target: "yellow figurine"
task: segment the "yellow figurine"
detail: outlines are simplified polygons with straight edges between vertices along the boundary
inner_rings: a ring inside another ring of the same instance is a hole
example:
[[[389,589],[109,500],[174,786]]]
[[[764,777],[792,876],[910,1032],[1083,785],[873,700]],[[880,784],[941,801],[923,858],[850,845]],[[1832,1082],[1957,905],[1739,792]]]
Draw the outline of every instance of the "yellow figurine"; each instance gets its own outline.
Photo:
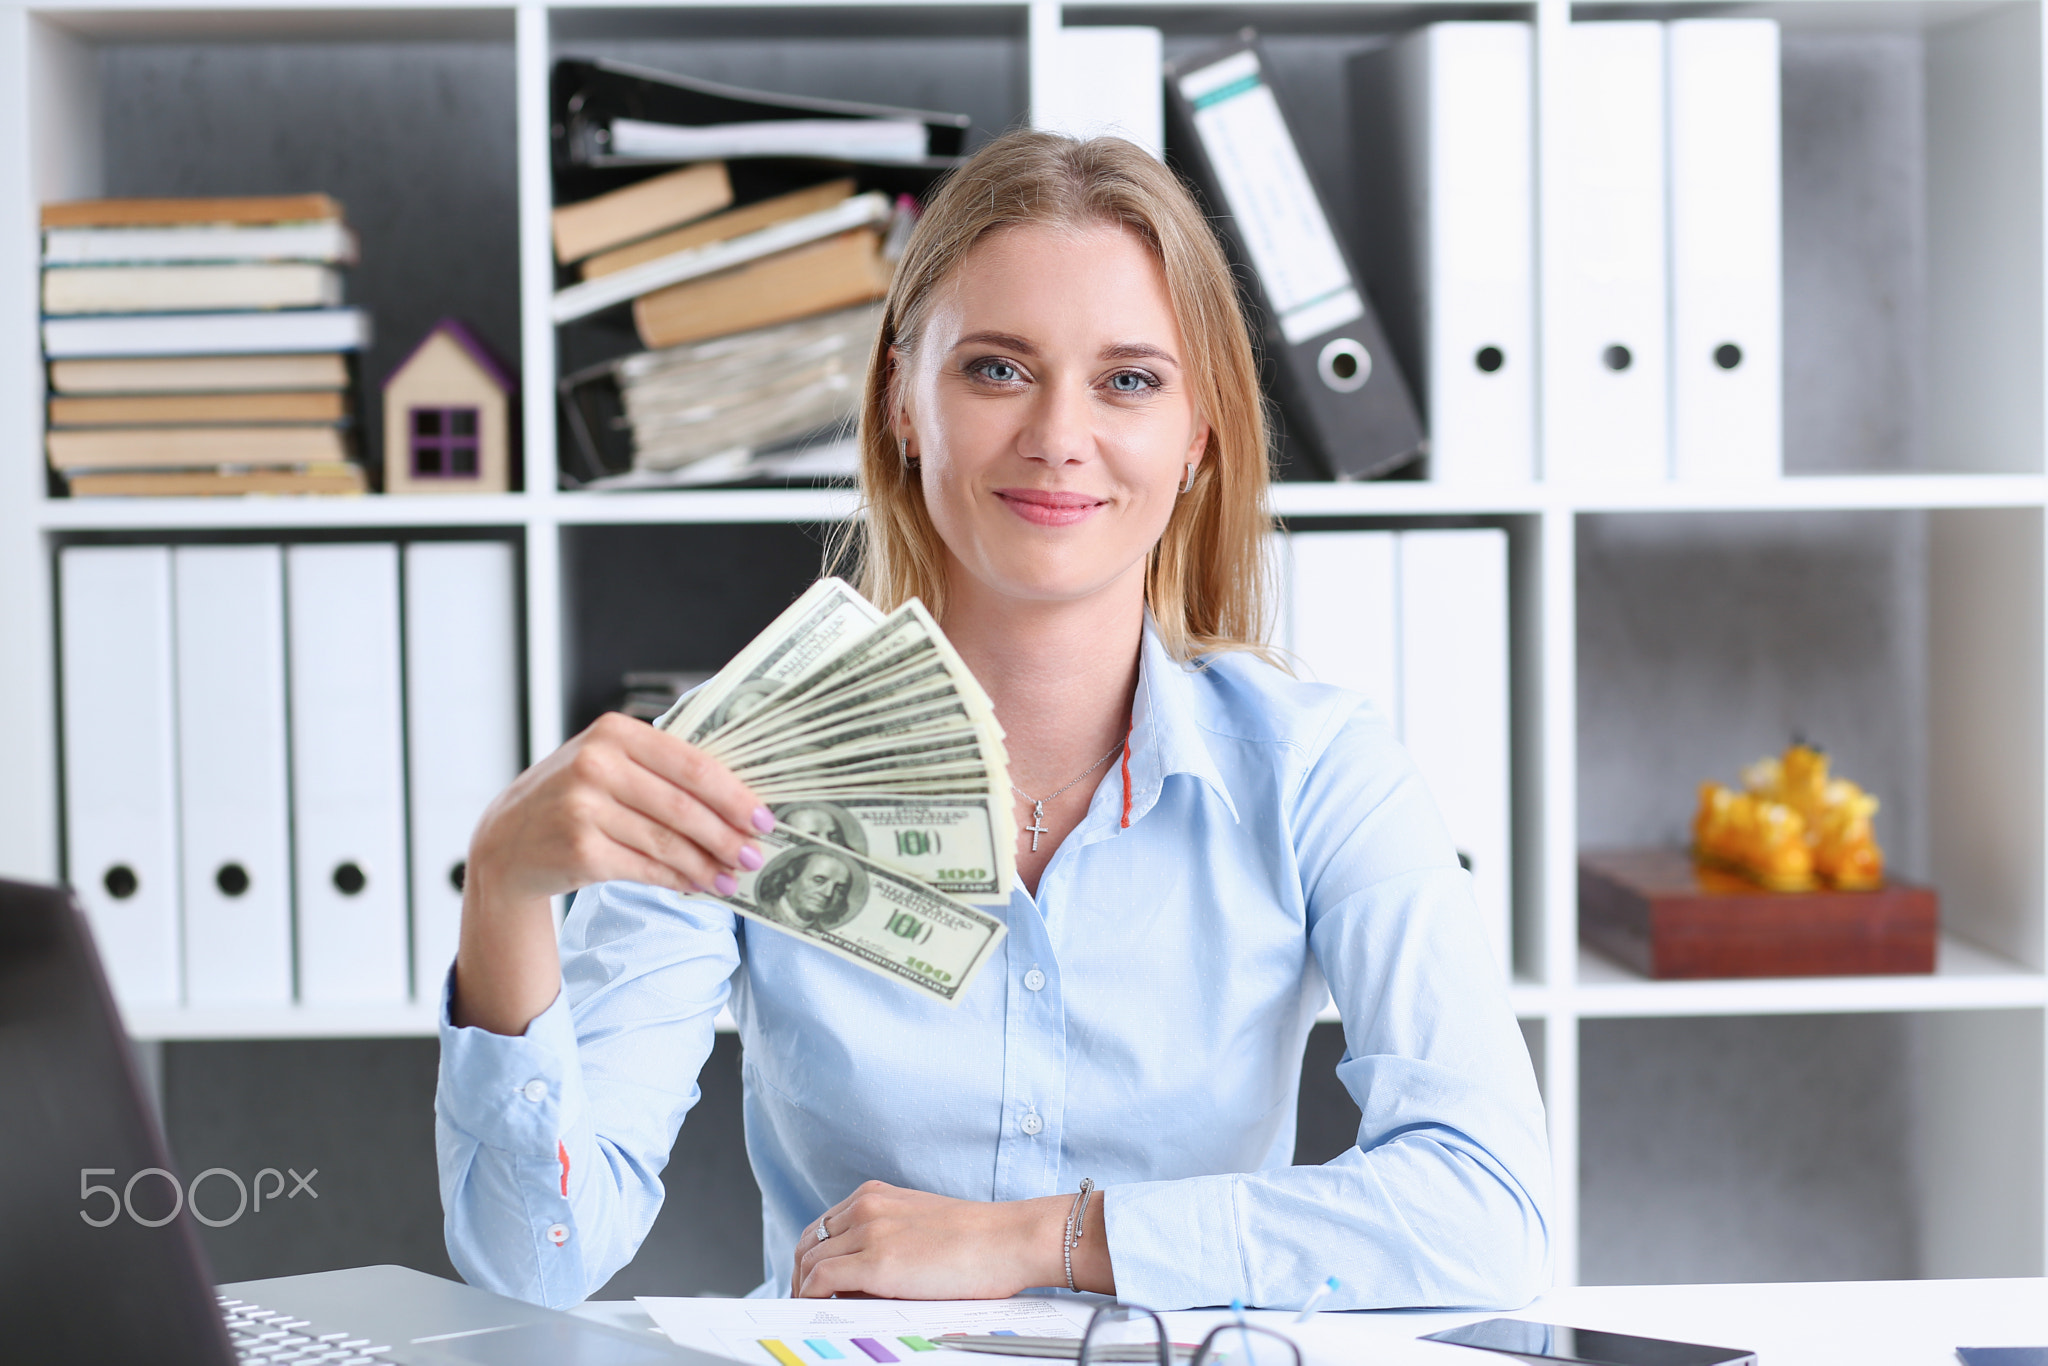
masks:
[[[1731,869],[1772,890],[1809,890],[1821,882],[1840,890],[1873,890],[1883,885],[1883,854],[1874,837],[1871,820],[1879,801],[1849,780],[1829,777],[1827,755],[1803,743],[1794,743],[1781,757],[1761,759],[1743,771],[1745,791],[1738,794],[1714,782],[1702,783],[1693,834],[1696,859]]]

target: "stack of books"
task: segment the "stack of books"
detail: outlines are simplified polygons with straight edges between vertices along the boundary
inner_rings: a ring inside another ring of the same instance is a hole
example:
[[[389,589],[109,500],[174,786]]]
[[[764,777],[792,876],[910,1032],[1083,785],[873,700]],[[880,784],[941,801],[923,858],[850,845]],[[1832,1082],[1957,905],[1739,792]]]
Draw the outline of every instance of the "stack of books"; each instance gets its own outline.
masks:
[[[357,246],[338,203],[324,194],[221,199],[118,199],[56,203],[43,206],[42,328],[50,391],[46,447],[51,467],[74,495],[361,493],[368,486],[353,449],[352,354],[368,344],[368,317],[343,305],[342,267],[355,261]]]
[[[852,472],[851,428],[882,299],[917,211],[916,195],[957,159],[967,133],[965,116],[824,101],[739,89],[611,63],[569,60],[555,67],[557,195],[552,227],[561,283],[551,307],[556,324],[604,326],[628,314],[639,350],[564,377],[564,404],[592,486],[700,483],[769,476],[839,476]],[[607,448],[609,438],[630,439],[630,456],[622,460]]]

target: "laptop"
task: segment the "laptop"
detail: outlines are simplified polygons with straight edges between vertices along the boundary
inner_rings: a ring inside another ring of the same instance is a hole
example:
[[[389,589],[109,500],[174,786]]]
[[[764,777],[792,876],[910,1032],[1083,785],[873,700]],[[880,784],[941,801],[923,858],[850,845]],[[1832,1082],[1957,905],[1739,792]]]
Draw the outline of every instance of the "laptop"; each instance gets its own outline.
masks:
[[[721,1358],[682,1348],[654,1335],[590,1321],[398,1266],[378,1266],[214,1286],[184,1202],[142,1205],[151,1185],[180,1184],[141,1084],[83,915],[69,892],[0,880],[0,1358],[27,1363],[150,1363],[154,1366],[228,1366],[240,1362],[319,1362],[331,1366],[731,1366]],[[152,1173],[130,1194],[135,1219],[120,1195],[136,1173]]]

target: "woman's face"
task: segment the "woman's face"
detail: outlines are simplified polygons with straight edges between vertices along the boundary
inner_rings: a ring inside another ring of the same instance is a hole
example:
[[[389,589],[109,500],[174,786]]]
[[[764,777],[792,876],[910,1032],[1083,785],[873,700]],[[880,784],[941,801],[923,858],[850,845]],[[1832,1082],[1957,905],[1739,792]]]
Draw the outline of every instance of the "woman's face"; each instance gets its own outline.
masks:
[[[949,555],[948,573],[955,590],[1042,602],[1076,601],[1112,588],[1141,585],[1146,557],[1168,522],[1187,464],[1201,460],[1210,431],[1193,404],[1183,367],[1183,344],[1158,260],[1140,239],[1122,227],[1025,227],[1006,230],[979,243],[939,291],[912,356],[899,356],[899,431],[919,461],[926,504]]]

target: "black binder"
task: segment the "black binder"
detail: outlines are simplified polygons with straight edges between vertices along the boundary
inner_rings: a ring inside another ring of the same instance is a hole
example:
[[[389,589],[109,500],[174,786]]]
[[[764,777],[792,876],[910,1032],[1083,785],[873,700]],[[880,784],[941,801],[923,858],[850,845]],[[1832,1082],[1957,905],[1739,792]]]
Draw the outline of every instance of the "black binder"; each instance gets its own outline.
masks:
[[[960,162],[972,122],[968,116],[751,90],[607,60],[571,58],[556,61],[551,78],[551,130],[557,202],[570,202],[640,179],[669,163],[614,156],[610,148],[611,121],[624,118],[683,126],[798,119],[894,119],[924,123],[929,154],[920,162],[887,164],[853,163],[860,188],[922,195],[942,172]],[[728,163],[739,204],[832,178],[813,158],[765,158]]]
[[[1234,263],[1248,284],[1263,342],[1262,365],[1284,421],[1284,450],[1303,448],[1328,478],[1348,480],[1387,476],[1409,465],[1426,451],[1426,438],[1413,393],[1301,159],[1267,75],[1255,32],[1247,29],[1225,47],[1166,64],[1170,156],[1195,183],[1223,234]]]

